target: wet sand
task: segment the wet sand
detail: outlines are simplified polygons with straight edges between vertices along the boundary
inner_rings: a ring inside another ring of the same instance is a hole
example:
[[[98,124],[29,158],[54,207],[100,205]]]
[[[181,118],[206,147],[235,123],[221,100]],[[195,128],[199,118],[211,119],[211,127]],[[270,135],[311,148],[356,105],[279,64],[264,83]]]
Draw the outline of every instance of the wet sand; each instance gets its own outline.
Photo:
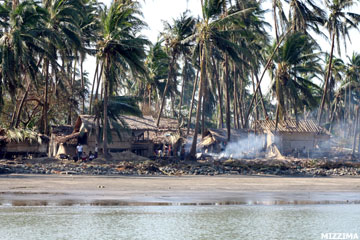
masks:
[[[335,204],[339,203],[360,204],[360,177],[342,177],[308,178],[262,176],[211,176],[161,177],[112,177],[102,176],[18,175],[1,175],[0,180],[0,204],[5,205],[25,206],[48,205],[152,205],[175,205],[240,204]]]

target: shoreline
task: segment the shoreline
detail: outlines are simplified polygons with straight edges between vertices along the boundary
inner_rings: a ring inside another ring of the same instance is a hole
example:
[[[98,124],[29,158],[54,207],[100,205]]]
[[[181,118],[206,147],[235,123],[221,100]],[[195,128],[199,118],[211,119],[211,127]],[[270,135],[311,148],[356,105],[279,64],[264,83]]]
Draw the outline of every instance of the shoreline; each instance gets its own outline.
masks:
[[[96,159],[90,162],[75,162],[71,160],[62,160],[44,157],[46,158],[28,159],[0,160],[0,174],[30,174],[58,175],[69,174],[75,175],[128,176],[218,176],[226,175],[237,176],[250,176],[265,175],[288,176],[311,177],[336,176],[360,176],[360,162],[336,159],[308,159],[290,158],[282,160],[272,159],[229,159],[225,161],[216,161],[202,160],[195,162],[186,162],[172,161],[160,159],[150,160],[145,158],[140,161],[131,159],[127,160],[115,158],[109,160],[101,159]]]
[[[311,204],[360,204],[360,177],[330,177],[318,178],[296,177],[260,176],[184,176],[178,177],[174,176],[146,177],[123,176],[43,175],[9,174],[11,175],[0,175],[0,205],[5,206],[72,206],[76,205],[85,206],[140,206],[193,205],[268,205]]]

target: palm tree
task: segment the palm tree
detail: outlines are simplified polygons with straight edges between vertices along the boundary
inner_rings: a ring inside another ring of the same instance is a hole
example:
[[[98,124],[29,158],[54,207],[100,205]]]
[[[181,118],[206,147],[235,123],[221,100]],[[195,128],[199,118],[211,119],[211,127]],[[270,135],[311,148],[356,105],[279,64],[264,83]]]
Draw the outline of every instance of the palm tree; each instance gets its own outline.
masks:
[[[319,29],[319,25],[323,25],[325,21],[326,15],[325,11],[316,3],[312,0],[291,0],[289,4],[290,5],[289,14],[289,20],[292,27],[291,27],[294,32],[300,31],[301,32],[306,33],[310,30],[318,34],[323,34],[321,30]]]
[[[165,85],[163,81],[165,81],[168,77],[169,62],[169,58],[162,45],[162,41],[157,41],[154,45],[150,46],[150,47],[145,63],[146,69],[147,67],[148,72],[145,85],[145,91],[148,91],[148,106],[150,109],[153,96],[157,99],[159,98],[160,94],[164,92]]]
[[[45,29],[45,24],[47,17],[46,11],[37,4],[31,1],[27,1],[20,4],[13,5],[13,11],[7,11],[9,20],[9,25],[4,29],[6,30],[2,35],[0,42],[2,59],[1,60],[1,75],[3,79],[3,84],[5,88],[9,92],[13,99],[16,99],[16,93],[18,89],[25,86],[24,93],[18,106],[17,106],[15,101],[15,109],[10,126],[11,127],[18,127],[20,120],[20,115],[26,99],[31,87],[31,82],[34,81],[38,72],[39,68],[37,57],[39,54],[48,55],[48,53],[44,46],[45,46],[45,38],[50,33]],[[6,13],[5,8],[3,8],[2,14]],[[24,78],[24,82],[20,81]]]
[[[195,130],[192,145],[189,156],[191,158],[195,158],[197,140],[197,136],[199,128],[199,124],[202,102],[202,98],[204,95],[204,91],[207,87],[206,77],[208,72],[207,68],[211,61],[213,49],[216,49],[222,53],[226,58],[230,58],[236,62],[240,62],[239,53],[243,49],[231,41],[231,37],[233,33],[242,34],[244,29],[240,28],[235,28],[227,29],[225,28],[239,20],[239,16],[249,13],[254,9],[247,9],[239,11],[226,15],[226,14],[222,16],[225,5],[223,0],[206,0],[201,1],[202,7],[202,18],[198,24],[194,35],[188,40],[196,39],[195,53],[199,56],[200,62],[200,76],[195,126]],[[225,58],[224,71],[224,82],[226,83],[229,76],[228,65]],[[227,118],[228,132],[230,131],[229,124],[230,120]]]
[[[190,53],[190,50],[192,43],[188,41],[183,41],[193,34],[195,23],[195,19],[192,17],[187,15],[187,12],[185,12],[177,19],[173,19],[173,25],[165,21],[165,29],[162,35],[164,37],[166,44],[169,49],[169,53],[170,59],[167,82],[166,83],[161,102],[161,104],[157,120],[156,125],[159,126],[160,120],[165,103],[165,100],[168,89],[171,82],[176,83],[176,66],[178,58],[182,55],[184,56],[184,60],[185,66],[187,63],[187,57]]]
[[[48,113],[49,109],[48,102],[48,97],[50,78],[49,70],[51,65],[52,69],[58,69],[57,56],[59,52],[64,62],[71,51],[75,49],[82,49],[82,44],[80,34],[79,19],[81,19],[82,1],[60,0],[43,0],[43,3],[49,14],[49,18],[47,24],[47,28],[51,30],[53,33],[48,39],[47,47],[49,52],[53,55],[52,60],[44,56],[43,62],[45,86],[44,93],[44,103],[40,131],[44,133],[48,133]],[[68,81],[72,82],[70,91],[73,93],[73,81],[70,76]],[[70,103],[69,111],[70,121],[71,121],[72,104]]]
[[[102,26],[103,30],[101,34],[101,39],[97,44],[98,58],[103,62],[104,66],[103,80],[104,84],[104,99],[103,105],[104,109],[103,124],[104,129],[107,129],[108,109],[108,99],[109,95],[113,95],[114,86],[119,83],[120,79],[118,78],[120,71],[131,70],[134,74],[141,73],[145,74],[145,70],[143,62],[146,56],[144,46],[149,42],[141,36],[138,36],[138,33],[145,24],[136,16],[140,14],[138,3],[127,0],[119,0],[112,3],[110,9],[106,12],[102,18]],[[105,156],[108,154],[107,149],[107,131],[103,131],[103,149]]]
[[[332,64],[333,54],[335,46],[335,41],[340,54],[340,38],[342,37],[344,41],[343,42],[346,48],[346,38],[350,39],[349,32],[350,28],[357,28],[360,18],[360,14],[349,12],[347,12],[347,9],[355,5],[357,1],[349,0],[325,0],[325,6],[329,9],[330,13],[326,22],[326,27],[329,33],[329,36],[331,40],[331,46],[329,59],[328,63],[327,72],[325,77],[323,94],[318,114],[318,123],[321,124],[323,110],[325,103],[328,86],[328,84],[332,69]]]
[[[318,103],[311,89],[319,88],[308,78],[309,75],[314,78],[313,74],[321,74],[321,69],[318,56],[320,52],[316,52],[318,47],[309,36],[298,32],[290,35],[279,49],[278,54],[277,53],[274,58],[275,66],[274,72],[275,80],[273,84],[278,105],[276,117],[276,123],[279,119],[286,119],[286,112],[287,114],[286,105],[290,109],[290,105],[294,111],[295,118],[297,116],[299,111],[303,110],[303,105],[314,106]]]

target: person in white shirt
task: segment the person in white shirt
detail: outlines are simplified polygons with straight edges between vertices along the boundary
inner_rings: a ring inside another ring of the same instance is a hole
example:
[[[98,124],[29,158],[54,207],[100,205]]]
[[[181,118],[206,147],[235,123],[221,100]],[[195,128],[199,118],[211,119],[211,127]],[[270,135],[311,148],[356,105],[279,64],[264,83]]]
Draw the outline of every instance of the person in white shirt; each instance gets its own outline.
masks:
[[[98,146],[96,142],[96,144],[94,153],[94,157],[97,158],[98,156]]]
[[[76,148],[78,157],[77,160],[81,160],[82,159],[83,147],[80,143],[79,143]]]

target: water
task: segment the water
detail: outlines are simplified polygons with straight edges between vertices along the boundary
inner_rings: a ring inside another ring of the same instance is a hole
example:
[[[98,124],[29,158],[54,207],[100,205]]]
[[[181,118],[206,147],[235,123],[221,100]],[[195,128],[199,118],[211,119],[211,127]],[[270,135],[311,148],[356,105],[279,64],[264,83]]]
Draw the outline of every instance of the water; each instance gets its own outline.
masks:
[[[28,207],[0,206],[0,239],[24,239],[28,240],[39,239],[153,239],[159,240],[186,239],[201,239],[206,240],[217,239],[265,239],[278,240],[302,239],[306,240],[315,239],[321,239],[321,233],[333,232],[348,233],[356,233],[360,238],[360,205],[282,205],[262,206],[256,205],[248,206],[244,205],[230,206],[127,206],[105,207],[84,206],[56,207],[52,206]]]

